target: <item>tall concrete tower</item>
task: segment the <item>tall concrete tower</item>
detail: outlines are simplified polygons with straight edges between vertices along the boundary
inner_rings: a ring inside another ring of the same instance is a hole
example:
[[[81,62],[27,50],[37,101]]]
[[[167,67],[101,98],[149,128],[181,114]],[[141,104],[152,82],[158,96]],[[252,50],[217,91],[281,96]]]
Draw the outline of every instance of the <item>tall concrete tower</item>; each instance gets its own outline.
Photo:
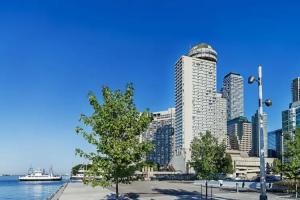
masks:
[[[244,116],[244,89],[243,78],[240,74],[234,73],[231,72],[224,77],[223,82],[222,94],[225,99],[226,97],[227,103],[227,119],[230,120],[237,118],[241,116]]]
[[[175,141],[176,155],[181,156],[186,164],[191,158],[190,145],[194,137],[198,137],[202,133],[209,131],[221,142],[226,139],[227,124],[226,123],[226,100],[222,98],[220,94],[217,93],[216,84],[216,73],[217,53],[209,44],[199,44],[191,48],[188,53],[180,58],[175,65],[175,103],[176,107],[175,128]],[[180,169],[183,171],[188,168],[185,164]]]
[[[292,89],[292,103],[299,101],[300,101],[300,77],[295,78],[292,82],[291,91]]]
[[[255,156],[259,157],[260,145],[259,125],[259,119],[258,110],[252,117],[252,155]],[[268,127],[267,115],[265,112],[263,115],[263,122],[264,122],[263,126],[264,138],[263,137],[264,143],[264,149],[265,157],[268,157],[268,132],[267,125]]]

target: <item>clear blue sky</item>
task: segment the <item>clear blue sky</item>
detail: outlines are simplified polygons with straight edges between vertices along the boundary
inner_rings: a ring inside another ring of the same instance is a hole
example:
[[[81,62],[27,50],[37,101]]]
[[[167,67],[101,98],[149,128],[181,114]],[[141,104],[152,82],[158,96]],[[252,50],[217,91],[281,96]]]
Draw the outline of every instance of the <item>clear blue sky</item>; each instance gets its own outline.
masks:
[[[263,65],[265,97],[273,98],[274,106],[266,110],[269,115],[269,129],[281,128],[281,111],[287,108],[291,98],[290,91],[290,82],[295,77],[300,76],[300,26],[299,2],[293,1],[278,4],[273,1],[242,1],[212,1],[180,1],[176,0],[154,1],[127,0],[115,1],[13,1],[0,2],[0,154],[0,173],[23,173],[30,166],[48,168],[51,164],[58,172],[68,172],[70,167],[81,160],[74,155],[75,146],[90,149],[82,138],[74,134],[74,129],[78,122],[80,113],[89,113],[90,109],[87,100],[88,90],[98,92],[103,84],[116,88],[123,88],[127,82],[133,82],[136,89],[135,101],[139,109],[149,108],[152,112],[174,106],[174,64],[181,55],[186,53],[191,45],[202,42],[210,43],[218,51],[218,90],[225,74],[232,71],[242,74],[245,78],[251,74],[256,74],[258,63]],[[255,112],[257,104],[257,87],[245,85],[245,111],[248,118]]]

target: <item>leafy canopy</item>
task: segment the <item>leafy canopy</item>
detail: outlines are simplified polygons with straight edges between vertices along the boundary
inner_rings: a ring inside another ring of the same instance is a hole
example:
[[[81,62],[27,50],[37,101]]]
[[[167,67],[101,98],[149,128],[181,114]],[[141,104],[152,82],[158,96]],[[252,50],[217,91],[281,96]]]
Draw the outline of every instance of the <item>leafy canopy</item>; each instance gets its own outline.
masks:
[[[283,165],[283,172],[288,178],[293,179],[299,179],[300,173],[300,128],[296,129],[296,130],[293,138],[287,138],[286,146],[286,150],[284,154],[284,157],[287,162]]]
[[[233,170],[231,156],[225,153],[226,147],[224,143],[219,144],[216,138],[212,136],[211,132],[207,132],[204,134],[200,134],[200,137],[195,137],[192,142],[191,147],[191,161],[190,163],[196,172],[199,179],[212,179],[216,178],[217,174],[222,173],[232,173]]]
[[[107,87],[102,88],[103,103],[99,103],[95,95],[91,92],[88,94],[89,102],[93,109],[93,113],[89,116],[82,114],[80,120],[88,131],[81,127],[76,127],[76,133],[82,135],[89,143],[95,147],[96,152],[85,152],[80,149],[76,149],[76,154],[89,160],[91,165],[86,174],[89,178],[85,180],[85,183],[90,183],[94,186],[98,185],[103,186],[109,186],[113,183],[129,183],[135,171],[137,166],[143,159],[147,152],[151,151],[152,146],[147,142],[143,142],[139,140],[140,134],[145,131],[151,121],[151,114],[147,111],[141,113],[136,110],[133,99],[134,89],[132,84],[128,84],[126,90],[123,92],[119,90],[113,91]]]

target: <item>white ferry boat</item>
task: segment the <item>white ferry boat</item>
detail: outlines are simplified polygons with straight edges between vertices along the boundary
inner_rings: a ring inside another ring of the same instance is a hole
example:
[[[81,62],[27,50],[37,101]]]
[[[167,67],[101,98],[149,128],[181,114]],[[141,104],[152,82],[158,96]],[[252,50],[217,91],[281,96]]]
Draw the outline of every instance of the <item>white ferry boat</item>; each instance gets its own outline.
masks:
[[[71,176],[70,179],[73,180],[83,180],[84,178],[84,174],[86,171],[86,170],[81,168],[81,170],[80,168],[76,174]]]
[[[50,169],[50,173],[48,174],[45,173],[45,170],[39,170],[41,169],[34,170],[31,168],[30,168],[27,175],[23,176],[20,176],[19,179],[21,181],[58,181],[62,180],[62,176],[57,176],[53,175],[52,169]]]

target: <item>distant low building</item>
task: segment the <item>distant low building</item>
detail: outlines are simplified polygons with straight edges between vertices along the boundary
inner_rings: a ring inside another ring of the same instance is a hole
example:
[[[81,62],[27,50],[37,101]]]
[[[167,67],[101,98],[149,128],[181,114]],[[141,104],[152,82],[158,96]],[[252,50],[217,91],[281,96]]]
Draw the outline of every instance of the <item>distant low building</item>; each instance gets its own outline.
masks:
[[[244,178],[248,179],[252,179],[258,176],[260,172],[260,158],[258,157],[249,157],[247,153],[241,151],[233,150],[227,150],[226,153],[227,153],[231,156],[233,164],[234,171],[233,175],[236,177]],[[273,164],[274,158],[266,158],[265,160],[266,166],[267,164],[271,165]]]

